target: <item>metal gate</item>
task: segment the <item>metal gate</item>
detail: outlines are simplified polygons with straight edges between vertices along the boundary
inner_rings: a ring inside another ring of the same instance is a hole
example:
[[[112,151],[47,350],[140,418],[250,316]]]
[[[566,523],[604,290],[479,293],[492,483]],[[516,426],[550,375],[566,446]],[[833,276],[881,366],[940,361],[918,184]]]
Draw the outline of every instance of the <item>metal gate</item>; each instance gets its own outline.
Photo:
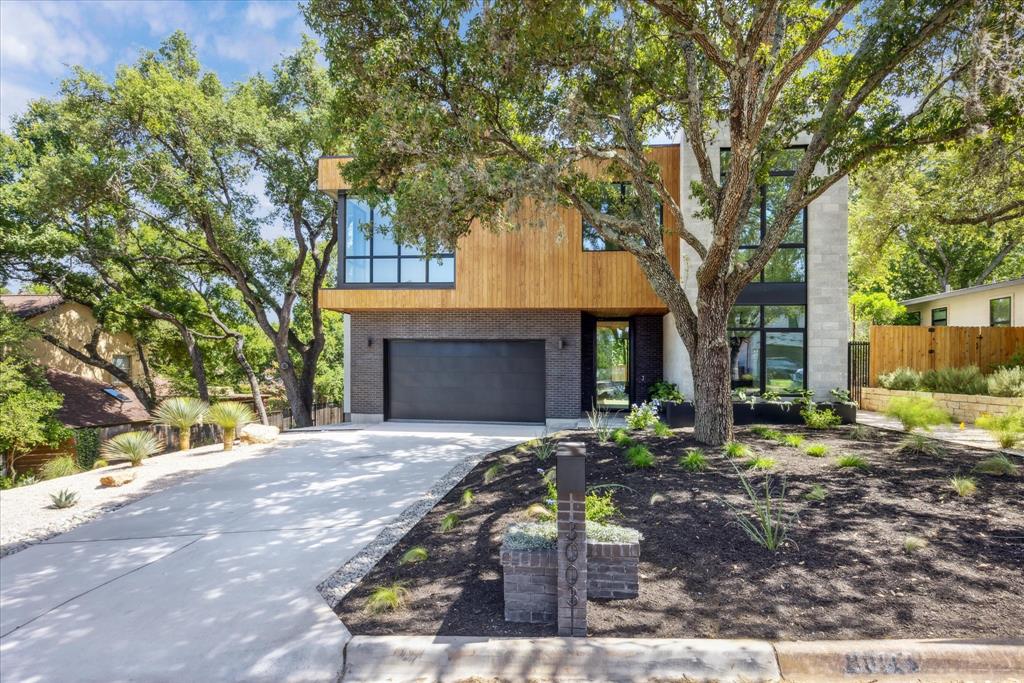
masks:
[[[862,387],[869,386],[870,378],[870,343],[863,341],[849,341],[848,346],[848,387],[853,401],[860,402],[862,398]]]

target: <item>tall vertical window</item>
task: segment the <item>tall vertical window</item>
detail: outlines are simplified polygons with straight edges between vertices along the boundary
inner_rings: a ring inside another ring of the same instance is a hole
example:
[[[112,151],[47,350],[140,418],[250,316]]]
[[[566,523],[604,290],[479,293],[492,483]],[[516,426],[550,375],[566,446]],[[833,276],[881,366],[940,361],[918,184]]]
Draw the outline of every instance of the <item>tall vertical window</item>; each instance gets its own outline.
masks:
[[[1011,324],[1011,297],[1007,296],[990,300],[990,326],[997,327],[1009,327]]]
[[[342,207],[338,217],[342,224],[342,256],[339,268],[339,282],[343,285],[361,286],[376,285],[400,287],[432,286],[449,287],[453,285],[455,277],[454,253],[443,253],[427,256],[418,248],[399,244],[392,238],[390,219],[380,206],[375,208],[360,200],[346,196],[340,200]]]
[[[630,211],[639,214],[639,209],[637,203],[636,192],[632,183],[624,182],[612,182],[607,185],[608,194],[598,202],[596,207],[602,214],[623,213]],[[621,245],[602,237],[595,226],[587,222],[584,217],[582,224],[582,246],[584,251],[622,251]],[[659,218],[659,223],[663,225],[663,205],[658,201],[657,206]]]
[[[763,240],[766,232],[784,205],[785,198],[790,188],[796,165],[803,154],[803,149],[788,149],[782,151],[776,159],[772,170],[766,183],[755,190],[749,212],[739,229],[739,240],[737,259],[742,262],[750,259]],[[770,259],[756,281],[796,283],[806,282],[806,240],[807,216],[806,208],[800,211],[790,225],[782,242]],[[721,152],[722,179],[727,177],[731,151],[724,148]]]
[[[931,326],[947,326],[947,307],[942,307],[940,308],[935,308],[931,309]]]
[[[806,387],[805,361],[806,357],[806,308],[799,305],[738,305],[733,307],[729,319],[729,338],[731,358],[731,387],[762,393],[766,388],[782,394],[792,394]]]

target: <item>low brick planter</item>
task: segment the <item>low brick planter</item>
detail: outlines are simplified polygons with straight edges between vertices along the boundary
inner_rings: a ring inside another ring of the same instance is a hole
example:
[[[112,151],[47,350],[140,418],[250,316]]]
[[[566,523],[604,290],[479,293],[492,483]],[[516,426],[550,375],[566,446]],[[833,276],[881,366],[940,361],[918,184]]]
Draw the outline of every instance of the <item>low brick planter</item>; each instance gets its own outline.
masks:
[[[955,421],[973,423],[981,414],[1004,415],[1024,408],[1024,398],[1014,397],[998,397],[983,395],[955,394],[931,392],[891,390],[878,387],[863,387],[860,407],[866,410],[884,412],[890,399],[899,396],[920,396],[933,398],[940,407],[951,415]]]
[[[502,547],[500,554],[503,573],[505,620],[510,622],[547,623],[557,621],[557,553],[555,549],[528,550],[510,550]],[[630,599],[638,596],[638,583],[639,543],[601,543],[587,542],[587,590],[589,598],[604,599]]]

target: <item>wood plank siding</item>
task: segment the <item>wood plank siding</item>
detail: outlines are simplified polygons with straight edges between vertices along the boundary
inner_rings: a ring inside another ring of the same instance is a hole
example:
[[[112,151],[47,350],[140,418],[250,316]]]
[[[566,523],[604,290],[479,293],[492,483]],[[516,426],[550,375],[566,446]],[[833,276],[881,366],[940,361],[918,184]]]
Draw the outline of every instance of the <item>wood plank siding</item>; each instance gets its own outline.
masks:
[[[579,212],[569,207],[556,207],[553,216],[546,216],[544,227],[529,227],[529,212],[542,209],[526,208],[527,225],[515,231],[496,233],[474,226],[470,234],[460,240],[456,254],[455,287],[446,289],[325,289],[320,292],[320,301],[325,308],[342,311],[448,308],[469,309],[579,309],[607,315],[626,313],[665,313],[667,309],[651,288],[634,257],[627,252],[583,252],[582,247],[582,220]],[[666,185],[678,204],[680,190],[679,145],[651,147],[650,158],[659,164]],[[326,158],[320,161],[319,188],[334,195],[348,187],[341,177],[339,168],[344,159]],[[674,219],[667,210],[664,217],[667,258],[678,275],[680,254]]]

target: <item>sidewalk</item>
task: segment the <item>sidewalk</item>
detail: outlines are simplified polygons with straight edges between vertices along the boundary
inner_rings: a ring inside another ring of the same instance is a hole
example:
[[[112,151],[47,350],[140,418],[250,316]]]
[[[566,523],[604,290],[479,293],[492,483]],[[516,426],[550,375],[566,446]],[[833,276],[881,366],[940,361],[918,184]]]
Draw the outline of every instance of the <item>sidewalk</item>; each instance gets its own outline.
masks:
[[[938,426],[925,433],[929,437],[942,441],[965,446],[1009,453],[1024,457],[1024,450],[1019,449],[1004,449],[984,430],[969,424],[962,429],[958,423]],[[899,421],[877,412],[862,410],[858,410],[857,417],[858,423],[873,427],[900,432],[905,432]]]

